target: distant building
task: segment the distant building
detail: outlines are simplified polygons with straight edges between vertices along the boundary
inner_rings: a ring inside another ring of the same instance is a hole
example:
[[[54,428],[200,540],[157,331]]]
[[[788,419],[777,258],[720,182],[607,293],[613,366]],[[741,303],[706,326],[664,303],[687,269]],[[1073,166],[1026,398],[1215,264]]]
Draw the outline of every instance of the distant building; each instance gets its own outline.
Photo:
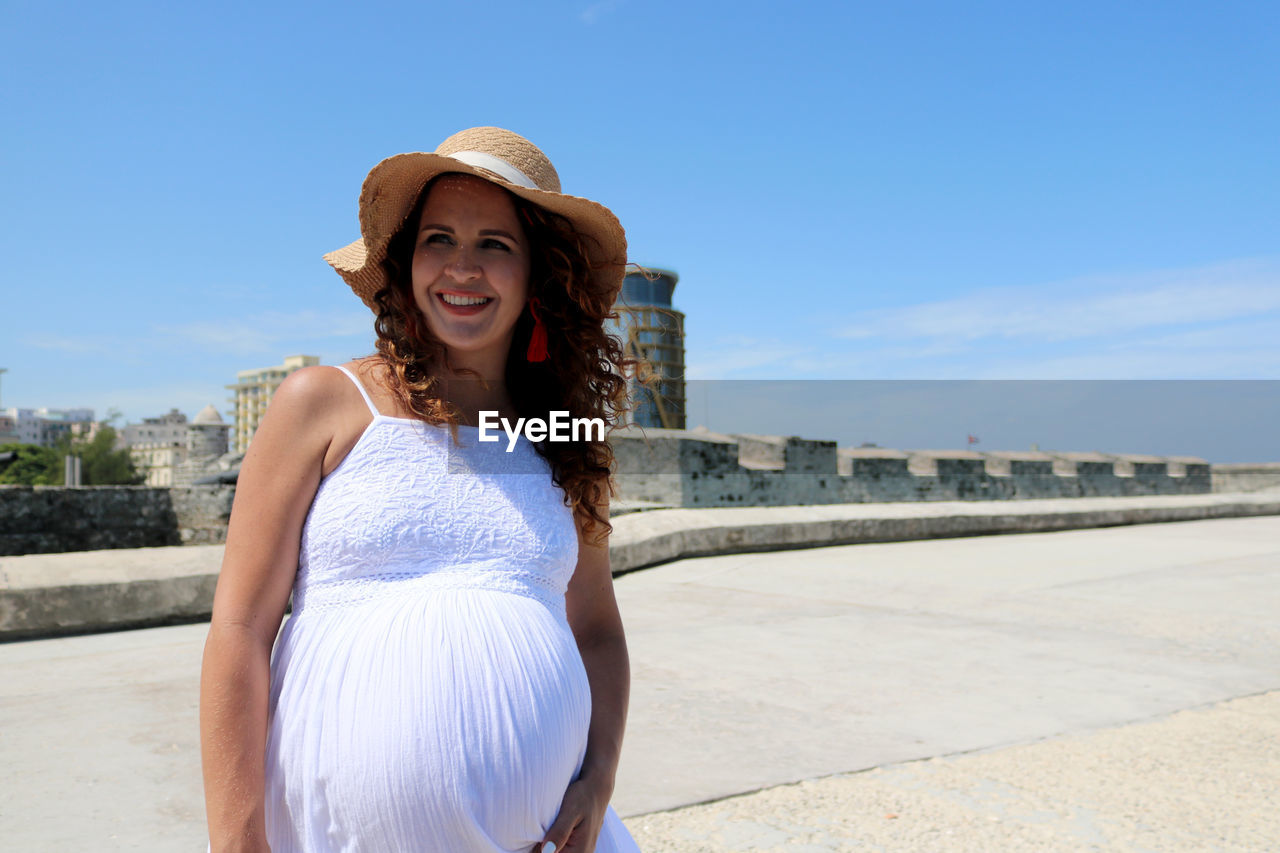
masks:
[[[216,465],[217,459],[227,452],[229,425],[223,422],[215,406],[209,405],[189,422],[185,414],[174,408],[164,416],[143,419],[143,423],[126,425],[121,432],[122,443],[128,447],[136,468],[146,475],[145,485],[157,487],[187,485]]]
[[[220,468],[219,461],[229,450],[229,433],[232,426],[223,421],[215,406],[211,404],[198,413],[188,426],[185,437],[187,457],[174,471],[174,485],[189,485],[197,479]]]
[[[644,273],[629,273],[625,276],[621,292],[614,307],[620,318],[609,330],[620,338],[626,355],[646,363],[652,372],[652,381],[643,385],[635,375],[628,378],[634,408],[629,420],[642,426],[679,429],[686,429],[686,400],[685,387],[683,313],[673,308],[673,292],[679,276],[670,270],[647,268]]]
[[[79,436],[92,430],[94,419],[94,410],[86,408],[64,409],[52,409],[43,407],[38,409],[10,408],[0,410],[0,436],[13,436],[2,440],[51,447],[55,446],[63,435]]]
[[[237,384],[225,386],[236,393],[229,401],[234,403],[234,409],[229,412],[234,418],[234,451],[242,453],[246,451],[259,422],[276,390],[287,376],[301,367],[319,365],[319,356],[296,355],[285,358],[283,365],[242,371],[237,373]]]
[[[198,413],[187,429],[186,438],[189,454],[194,457],[214,457],[228,453],[230,425],[224,422],[215,406],[211,404]]]
[[[188,421],[187,416],[175,408],[165,415],[152,418],[144,418],[142,424],[128,424],[121,431],[121,440],[124,445],[131,448],[143,446],[177,446],[185,443],[185,434]]]
[[[129,449],[136,469],[146,476],[145,485],[159,487],[172,486],[174,469],[186,460],[185,435],[187,427],[187,416],[175,408],[167,414],[151,418],[145,418],[141,424],[128,424],[121,430],[121,443]]]

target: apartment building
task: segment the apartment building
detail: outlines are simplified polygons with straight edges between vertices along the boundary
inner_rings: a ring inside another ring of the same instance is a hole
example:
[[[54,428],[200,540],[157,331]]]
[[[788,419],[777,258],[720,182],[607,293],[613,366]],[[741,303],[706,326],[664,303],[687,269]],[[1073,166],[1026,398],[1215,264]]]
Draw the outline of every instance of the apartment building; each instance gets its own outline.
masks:
[[[51,447],[64,435],[80,436],[91,432],[94,421],[94,411],[88,408],[54,409],[44,407],[33,409],[11,407],[0,411],[0,440]]]
[[[234,397],[228,399],[235,405],[229,413],[234,419],[232,442],[233,450],[242,453],[246,451],[260,420],[277,388],[289,374],[303,367],[319,365],[319,356],[294,355],[285,358],[282,365],[237,372],[237,383],[225,387],[234,392]]]

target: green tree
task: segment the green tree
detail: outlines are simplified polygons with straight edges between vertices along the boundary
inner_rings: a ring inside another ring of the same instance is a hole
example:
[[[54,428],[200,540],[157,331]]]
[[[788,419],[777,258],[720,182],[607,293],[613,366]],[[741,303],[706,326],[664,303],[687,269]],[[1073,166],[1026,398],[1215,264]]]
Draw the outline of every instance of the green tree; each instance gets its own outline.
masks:
[[[0,456],[12,452],[15,456],[7,462],[0,462],[0,484],[43,485],[57,485],[63,482],[63,465],[62,456],[56,449],[27,444],[9,443],[0,446]]]
[[[79,455],[82,461],[81,468],[82,485],[139,485],[145,480],[145,474],[138,473],[128,448],[116,449],[117,431],[109,425],[103,425],[89,441],[77,440],[73,441],[66,437],[60,440],[57,448],[58,458],[67,455]],[[62,482],[61,473],[58,482]]]

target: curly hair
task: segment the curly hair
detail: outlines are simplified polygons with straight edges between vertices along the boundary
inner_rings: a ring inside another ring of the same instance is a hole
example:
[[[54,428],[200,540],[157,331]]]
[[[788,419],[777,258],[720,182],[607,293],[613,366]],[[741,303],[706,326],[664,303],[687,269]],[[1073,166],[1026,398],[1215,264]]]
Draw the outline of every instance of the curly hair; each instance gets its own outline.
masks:
[[[625,357],[618,339],[605,331],[604,320],[618,318],[611,312],[613,293],[593,279],[585,239],[568,220],[509,193],[532,253],[527,295],[539,300],[539,315],[548,330],[548,360],[532,364],[524,357],[535,321],[527,306],[518,319],[505,366],[506,385],[518,417],[550,420],[551,411],[567,411],[570,418],[599,418],[612,429],[628,405],[625,371],[637,365]],[[435,370],[449,364],[446,347],[426,328],[412,295],[410,269],[418,219],[435,180],[426,184],[409,216],[390,240],[383,265],[388,284],[375,295],[377,351],[387,369],[391,389],[401,404],[418,418],[436,425],[457,425],[459,413],[442,397],[443,389]],[[615,491],[611,477],[615,456],[607,440],[588,436],[587,440],[533,444],[551,467],[553,480],[565,492],[566,502],[592,538],[601,542],[613,529],[601,507],[605,498]]]

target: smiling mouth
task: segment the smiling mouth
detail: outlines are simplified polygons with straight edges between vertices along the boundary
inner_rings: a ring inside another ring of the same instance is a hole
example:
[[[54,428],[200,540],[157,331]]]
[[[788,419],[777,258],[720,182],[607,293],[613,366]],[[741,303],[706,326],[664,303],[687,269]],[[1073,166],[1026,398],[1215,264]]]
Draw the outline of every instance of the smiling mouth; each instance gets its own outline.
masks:
[[[491,298],[475,296],[471,297],[458,295],[447,293],[440,293],[439,298],[446,304],[457,307],[467,307],[482,306],[487,304],[493,300]]]

